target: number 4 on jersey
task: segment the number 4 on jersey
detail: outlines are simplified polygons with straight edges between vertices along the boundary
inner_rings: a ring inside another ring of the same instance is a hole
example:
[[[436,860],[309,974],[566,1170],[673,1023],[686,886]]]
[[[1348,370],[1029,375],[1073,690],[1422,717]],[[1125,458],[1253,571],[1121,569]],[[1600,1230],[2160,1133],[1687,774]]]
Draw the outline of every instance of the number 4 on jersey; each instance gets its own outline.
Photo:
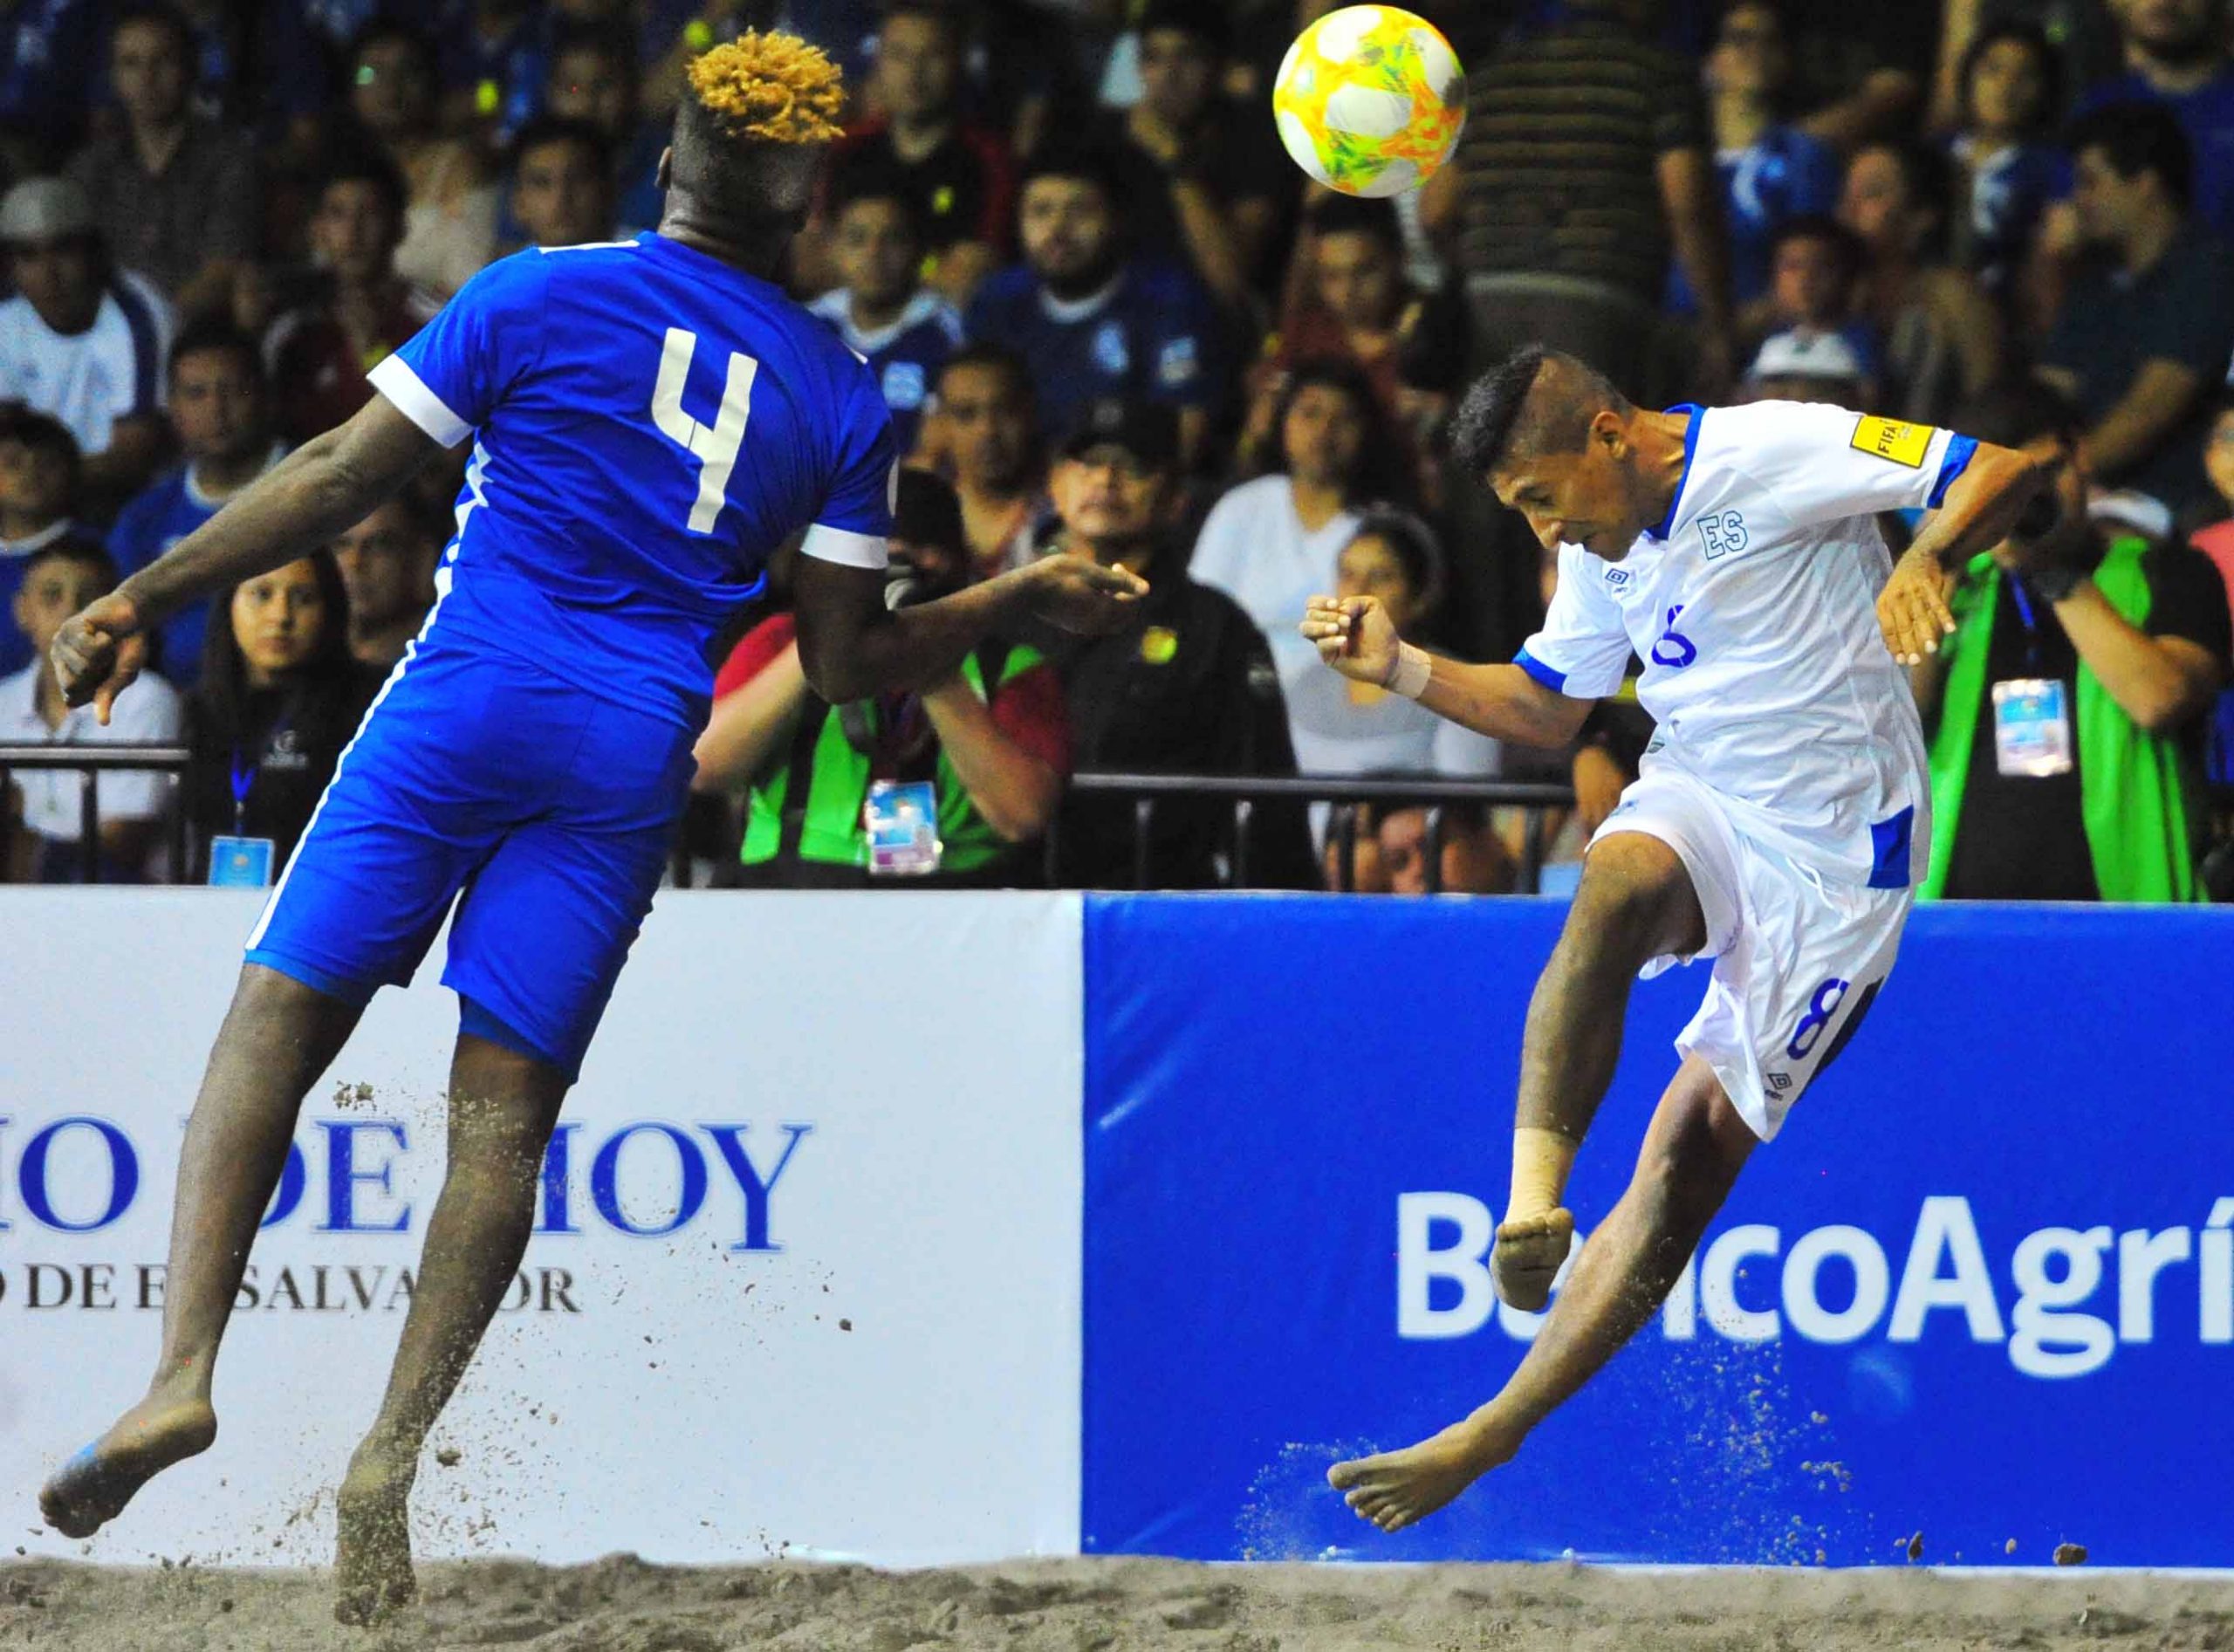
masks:
[[[725,492],[749,420],[750,392],[759,363],[739,352],[730,355],[725,391],[716,422],[709,427],[682,409],[682,394],[698,340],[696,333],[675,327],[666,331],[663,351],[650,409],[657,428],[701,462],[698,493],[686,525],[692,533],[710,533],[725,500]]]

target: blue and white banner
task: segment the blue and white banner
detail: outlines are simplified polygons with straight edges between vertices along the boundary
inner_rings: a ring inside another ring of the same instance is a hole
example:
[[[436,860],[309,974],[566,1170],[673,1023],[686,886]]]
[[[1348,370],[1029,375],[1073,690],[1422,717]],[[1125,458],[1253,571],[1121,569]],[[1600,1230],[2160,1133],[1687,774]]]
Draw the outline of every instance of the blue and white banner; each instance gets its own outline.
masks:
[[[1510,1463],[1443,1514],[1395,1539],[1358,1524],[1322,1482],[1335,1457],[1411,1443],[1488,1400],[1517,1363],[1538,1320],[1495,1304],[1484,1262],[1508,1175],[1511,1099],[1526,1002],[1565,912],[1551,902],[1257,901],[1098,902],[1088,907],[1084,1541],[1087,1549],[1209,1558],[1600,1559],[1853,1564],[1890,1561],[1916,1532],[1935,1562],[2046,1564],[2059,1540],[2085,1542],[2099,1562],[2234,1565],[2234,1519],[2223,1491],[2234,1460],[2234,920],[2217,911],[1940,908],[1921,911],[1867,1028],[1751,1165],[1662,1315]],[[1705,977],[1703,966],[1639,988],[1619,1074],[1580,1162],[1570,1201],[1586,1230],[1617,1197]]]
[[[937,1563],[1077,1551],[1079,906],[1075,897],[706,895],[661,898],[647,924],[545,1162],[537,1233],[491,1335],[436,1433],[413,1502],[414,1534],[425,1555],[507,1553],[567,1562],[627,1548],[660,1560],[709,1562],[785,1553]],[[0,1484],[27,1548],[119,1563],[183,1555],[244,1564],[330,1560],[332,1488],[377,1405],[444,1169],[444,1086],[457,1011],[432,958],[410,991],[383,993],[303,1114],[218,1365],[216,1446],[159,1479],[87,1548],[30,1534],[39,1480],[139,1395],[155,1359],[181,1133],[261,898],[220,890],[5,890],[0,1054]]]
[[[1323,1484],[1331,1460],[1419,1438],[1494,1394],[1538,1323],[1494,1303],[1484,1260],[1507,1177],[1512,1090],[1526,1002],[1566,911],[1552,901],[702,893],[658,902],[551,1150],[528,1258],[421,1477],[413,1526],[426,1555],[506,1552],[563,1562],[622,1548],[668,1562],[807,1553],[908,1565],[1085,1550],[1202,1557],[1888,1563],[1920,1532],[1929,1561],[2044,1564],[2066,1539],[2115,1565],[2234,1565],[2226,1395],[2234,1389],[2233,918],[2211,911],[1946,908],[1921,912],[1867,1027],[1750,1168],[1663,1313],[1509,1466],[1416,1530],[1390,1539],[1357,1523]],[[177,1145],[256,901],[223,891],[0,890],[0,1482],[35,1553],[88,1552],[28,1532],[36,1484],[134,1395],[155,1354]],[[456,1012],[432,962],[410,992],[384,994],[304,1113],[220,1364],[216,1448],[160,1480],[88,1551],[94,1559],[319,1563],[331,1553],[331,1489],[376,1404],[443,1169],[443,1086]],[[1570,1201],[1586,1231],[1619,1196],[1704,970],[1639,987],[1620,1073],[1579,1166]]]

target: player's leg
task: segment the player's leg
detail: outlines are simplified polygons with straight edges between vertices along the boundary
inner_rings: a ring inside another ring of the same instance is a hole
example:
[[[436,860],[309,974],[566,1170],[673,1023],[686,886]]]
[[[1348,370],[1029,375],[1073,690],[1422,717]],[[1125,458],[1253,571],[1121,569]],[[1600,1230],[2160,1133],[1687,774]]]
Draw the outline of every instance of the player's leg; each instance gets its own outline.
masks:
[[[210,1397],[215,1361],[258,1227],[284,1165],[301,1101],[344,1045],[361,1013],[361,1003],[331,996],[277,970],[251,963],[244,966],[209,1059],[182,1145],[165,1284],[162,1342],[146,1395],[46,1483],[38,1499],[46,1521],[67,1537],[86,1537],[118,1514],[147,1478],[211,1444],[217,1425]]]
[[[429,1228],[411,1308],[380,1413],[354,1457],[339,1497],[337,1614],[345,1621],[372,1622],[413,1593],[406,1505],[423,1443],[471,1359],[521,1260],[532,1224],[541,1155],[658,884],[679,820],[692,768],[688,735],[633,714],[599,705],[584,712],[563,803],[505,837],[458,903],[444,979],[467,1005],[453,1077],[449,1169]]]
[[[183,1147],[166,1290],[164,1347],[148,1400],[51,1480],[41,1498],[51,1523],[75,1535],[112,1517],[152,1472],[208,1444],[215,1426],[208,1406],[211,1366],[256,1232],[284,1164],[301,1100],[345,1044],[366,1003],[382,984],[408,984],[467,873],[493,841],[490,822],[460,803],[461,790],[449,769],[473,734],[449,710],[486,704],[486,693],[443,694],[444,668],[421,661],[392,678],[344,755],[253,935],[233,1006],[217,1040]]]
[[[1709,930],[1700,896],[1682,857],[1661,837],[1621,830],[1601,837],[1589,850],[1578,892],[1555,949],[1535,988],[1526,1019],[1516,1110],[1513,1176],[1504,1217],[1497,1232],[1492,1265],[1498,1292],[1509,1304],[1533,1311],[1543,1306],[1572,1242],[1573,1218],[1561,1206],[1566,1174],[1613,1077],[1619,1057],[1629,991],[1640,969],[1655,956],[1694,954],[1707,946]]]
[[[1328,1477],[1360,1516],[1393,1532],[1443,1507],[1483,1474],[1510,1459],[1535,1427],[1591,1379],[1659,1309],[1759,1139],[1733,1106],[1704,1057],[1688,1057],[1656,1107],[1630,1184],[1607,1219],[1590,1238],[1526,1354],[1499,1395],[1458,1423],[1407,1450],[1335,1465]]]
[[[469,1363],[524,1254],[535,1214],[540,1166],[572,1076],[567,1071],[518,1046],[524,1041],[468,1011],[468,1026],[479,1025],[496,1038],[461,1032],[450,1078],[448,1169],[428,1230],[413,1297],[380,1412],[355,1454],[338,1495],[338,1616],[346,1622],[371,1622],[410,1598],[414,1587],[406,1521],[408,1498],[425,1440]]]

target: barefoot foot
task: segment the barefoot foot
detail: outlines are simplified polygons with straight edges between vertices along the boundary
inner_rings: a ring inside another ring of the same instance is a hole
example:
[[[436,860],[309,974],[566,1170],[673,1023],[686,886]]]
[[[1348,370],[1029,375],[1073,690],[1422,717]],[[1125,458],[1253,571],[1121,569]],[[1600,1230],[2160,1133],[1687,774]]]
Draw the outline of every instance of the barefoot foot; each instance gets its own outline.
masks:
[[[216,1436],[216,1418],[207,1400],[150,1396],[125,1413],[99,1440],[74,1455],[43,1485],[38,1500],[46,1524],[69,1539],[86,1539],[118,1515],[148,1479],[169,1466],[206,1450]]]
[[[360,1453],[337,1493],[336,1620],[345,1624],[368,1627],[380,1622],[416,1597],[408,1525],[408,1503],[413,1478],[412,1469],[368,1458]]]
[[[1491,1258],[1491,1272],[1498,1296],[1509,1307],[1531,1312],[1543,1311],[1548,1302],[1555,1277],[1569,1254],[1573,1237],[1573,1216],[1566,1209],[1557,1209],[1539,1216],[1509,1221],[1497,1228]]]
[[[1490,1434],[1470,1420],[1449,1427],[1427,1440],[1402,1450],[1336,1463],[1327,1473],[1330,1484],[1346,1493],[1345,1502],[1361,1518],[1388,1533],[1401,1530],[1447,1505],[1482,1475],[1511,1458],[1518,1444]]]

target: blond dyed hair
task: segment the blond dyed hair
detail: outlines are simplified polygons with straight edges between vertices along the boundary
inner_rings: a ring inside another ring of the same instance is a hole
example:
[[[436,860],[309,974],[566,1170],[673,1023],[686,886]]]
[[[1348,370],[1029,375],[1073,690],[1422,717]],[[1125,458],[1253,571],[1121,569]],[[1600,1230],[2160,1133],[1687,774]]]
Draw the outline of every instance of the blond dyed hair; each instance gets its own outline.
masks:
[[[690,62],[686,72],[693,98],[726,138],[798,145],[825,143],[839,136],[845,95],[841,70],[819,48],[794,35],[749,30],[734,41],[712,47]]]

